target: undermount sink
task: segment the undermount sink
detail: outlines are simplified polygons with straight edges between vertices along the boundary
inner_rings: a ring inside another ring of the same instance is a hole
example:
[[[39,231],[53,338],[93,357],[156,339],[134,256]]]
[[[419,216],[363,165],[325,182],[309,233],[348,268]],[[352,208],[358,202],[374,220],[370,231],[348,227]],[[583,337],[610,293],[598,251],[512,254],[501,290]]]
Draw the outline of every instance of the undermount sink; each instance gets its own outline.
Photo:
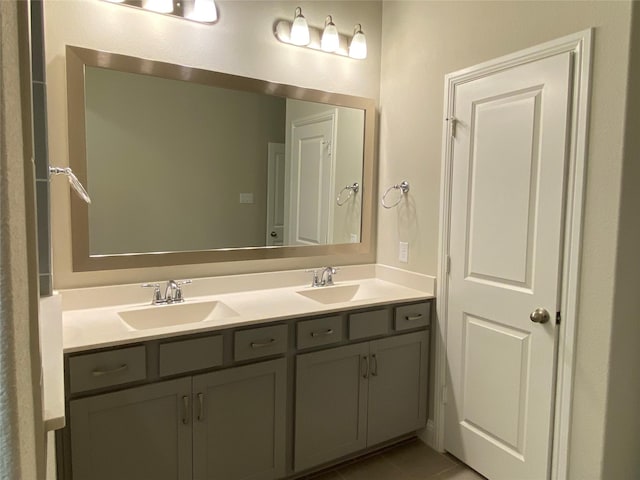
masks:
[[[375,295],[358,284],[353,284],[349,285],[339,285],[311,288],[297,291],[296,293],[320,303],[325,304],[329,304],[345,302],[356,300],[361,300],[371,298]]]
[[[216,320],[237,316],[239,314],[224,303],[219,301],[208,301],[206,302],[184,303],[164,305],[154,305],[143,308],[134,309],[117,312],[123,321],[133,328],[139,330],[167,327],[185,324]]]

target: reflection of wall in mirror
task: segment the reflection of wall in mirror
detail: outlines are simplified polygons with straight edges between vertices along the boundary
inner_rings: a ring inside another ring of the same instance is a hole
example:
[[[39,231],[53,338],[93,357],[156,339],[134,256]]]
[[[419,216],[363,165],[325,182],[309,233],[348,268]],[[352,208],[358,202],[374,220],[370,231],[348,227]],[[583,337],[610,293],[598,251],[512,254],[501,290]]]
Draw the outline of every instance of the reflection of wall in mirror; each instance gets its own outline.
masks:
[[[284,142],[285,102],[282,98],[213,88],[196,84],[87,67],[86,77],[88,181],[93,201],[90,210],[91,254],[105,254],[159,251],[193,250],[264,245],[266,224],[266,182],[267,172],[266,147],[268,142]],[[253,193],[253,203],[240,203],[239,193]]]
[[[355,182],[362,185],[363,152],[364,138],[364,110],[307,102],[287,98],[286,117],[286,153],[287,163],[290,164],[291,150],[291,139],[292,125],[297,119],[313,117],[337,109],[337,123],[335,143],[335,164],[333,192],[330,205],[332,212],[332,228],[328,229],[333,233],[326,243],[332,244],[341,243],[359,242],[361,233],[361,193],[355,194],[342,207],[336,206],[335,197],[346,185],[351,185]],[[285,222],[285,238],[289,238],[288,227],[289,222]],[[289,212],[288,198],[285,198],[285,211]]]

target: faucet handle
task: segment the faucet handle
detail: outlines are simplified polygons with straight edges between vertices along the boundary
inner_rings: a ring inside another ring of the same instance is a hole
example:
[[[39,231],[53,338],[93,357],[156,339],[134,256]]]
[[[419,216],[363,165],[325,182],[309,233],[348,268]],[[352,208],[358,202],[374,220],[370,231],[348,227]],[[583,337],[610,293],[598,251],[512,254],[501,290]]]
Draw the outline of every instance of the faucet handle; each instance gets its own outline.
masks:
[[[176,284],[179,286],[185,285],[193,283],[194,282],[190,279],[184,279],[186,280],[182,280],[176,281]]]
[[[174,298],[173,301],[176,302],[180,302],[184,301],[184,298],[182,293],[181,286],[191,284],[192,280],[189,279],[185,280],[176,281],[177,288],[174,294]]]
[[[305,272],[311,273],[313,274],[311,287],[316,287],[320,286],[320,281],[319,277],[318,272],[323,270],[325,268],[323,267],[320,269],[306,269]]]
[[[154,290],[151,304],[153,305],[160,303],[163,303],[164,299],[163,301],[162,295],[160,289],[160,285],[157,283],[145,283],[141,285],[141,287],[146,288],[154,288]]]

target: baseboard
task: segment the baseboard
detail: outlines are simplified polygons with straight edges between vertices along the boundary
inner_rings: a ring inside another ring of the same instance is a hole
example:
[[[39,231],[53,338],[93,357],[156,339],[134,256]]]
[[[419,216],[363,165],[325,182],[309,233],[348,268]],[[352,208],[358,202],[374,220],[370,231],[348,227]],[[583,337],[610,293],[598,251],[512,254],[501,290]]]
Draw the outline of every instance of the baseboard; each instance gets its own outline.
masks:
[[[424,443],[430,447],[435,449],[435,427],[432,419],[429,419],[427,422],[426,428],[417,435]]]

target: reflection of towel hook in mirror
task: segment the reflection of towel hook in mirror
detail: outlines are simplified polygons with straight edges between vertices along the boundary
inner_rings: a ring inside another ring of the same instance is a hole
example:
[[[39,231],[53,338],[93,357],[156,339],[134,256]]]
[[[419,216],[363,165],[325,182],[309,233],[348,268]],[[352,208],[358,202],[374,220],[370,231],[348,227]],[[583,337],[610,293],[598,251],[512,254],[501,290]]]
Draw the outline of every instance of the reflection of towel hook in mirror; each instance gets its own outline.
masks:
[[[64,168],[49,166],[49,175],[66,175],[68,179],[71,186],[82,199],[88,204],[92,203],[87,192],[83,186],[69,167]]]
[[[340,206],[344,205],[354,194],[358,193],[359,189],[359,184],[356,182],[351,185],[347,185],[341,190],[336,199],[337,205]],[[347,196],[342,201],[341,199],[342,195],[345,191],[349,192]]]
[[[408,193],[410,189],[408,181],[404,181],[399,184],[396,184],[388,188],[383,195],[381,201],[382,206],[388,209],[395,207],[399,204],[402,199],[404,195]],[[400,195],[396,202],[390,205],[386,204],[386,198],[391,190],[401,190]]]

